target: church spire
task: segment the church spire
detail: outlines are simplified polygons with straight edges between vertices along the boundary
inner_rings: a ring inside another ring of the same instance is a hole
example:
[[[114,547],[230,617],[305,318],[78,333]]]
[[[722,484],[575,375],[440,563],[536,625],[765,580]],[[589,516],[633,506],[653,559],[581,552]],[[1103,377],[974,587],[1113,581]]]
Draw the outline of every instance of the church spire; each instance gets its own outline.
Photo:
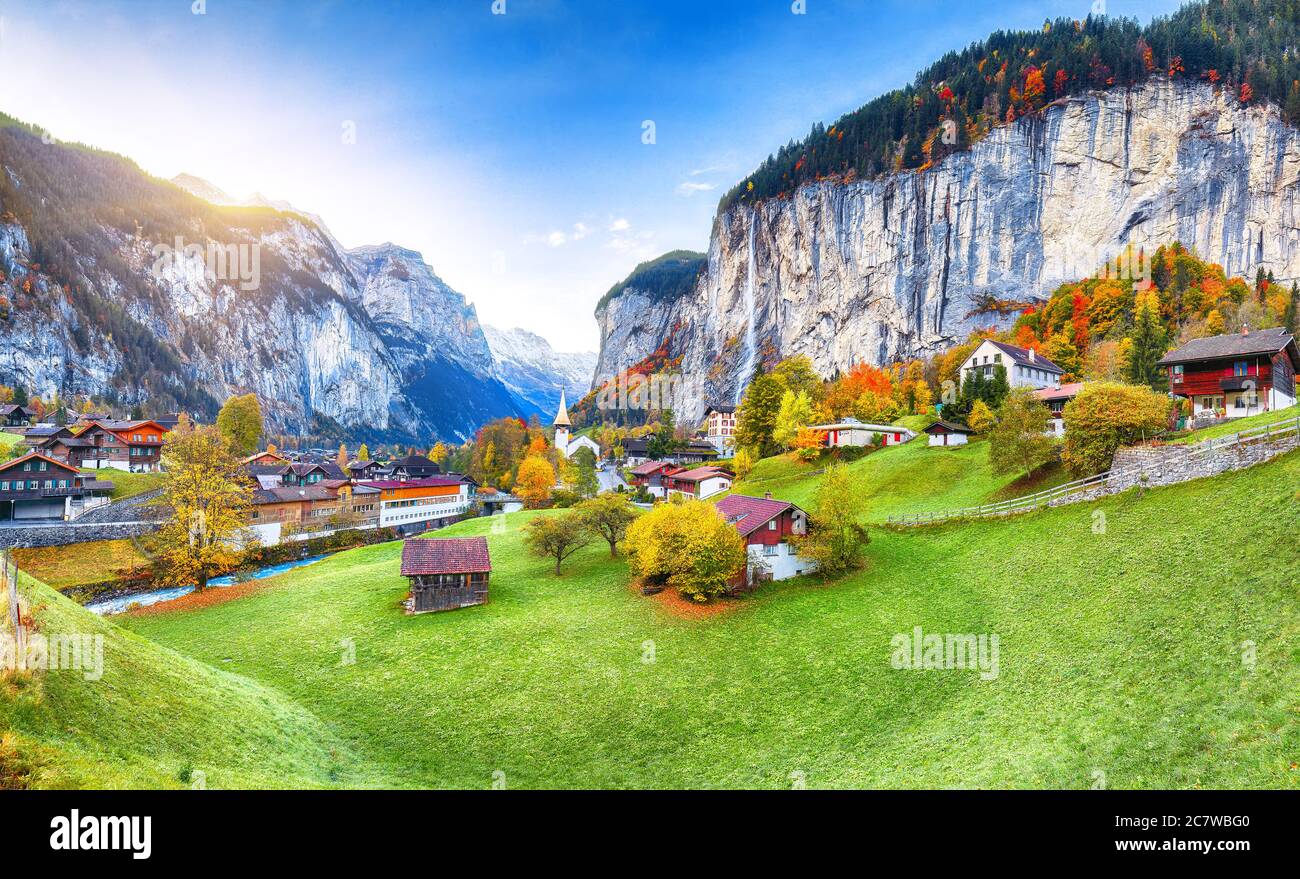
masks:
[[[564,392],[562,389],[559,408],[553,423],[554,426],[562,426],[567,427],[572,425],[568,415]]]

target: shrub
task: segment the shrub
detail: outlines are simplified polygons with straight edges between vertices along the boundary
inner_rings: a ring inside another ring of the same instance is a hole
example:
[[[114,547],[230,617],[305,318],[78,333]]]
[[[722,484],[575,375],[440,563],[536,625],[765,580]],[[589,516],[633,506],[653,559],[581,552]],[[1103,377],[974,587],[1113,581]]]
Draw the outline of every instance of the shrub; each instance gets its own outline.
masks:
[[[725,520],[713,505],[703,501],[689,500],[682,503],[661,504],[638,518],[628,527],[626,540],[631,570],[649,583],[671,585],[683,596],[697,602],[705,602],[727,591],[729,581],[743,570],[746,559],[746,549],[736,529]]]
[[[1159,433],[1165,428],[1169,404],[1168,398],[1145,387],[1106,382],[1087,384],[1064,409],[1066,432],[1062,460],[1067,469],[1076,476],[1092,475],[1107,470],[1116,450],[1122,446],[1135,443]]]
[[[1020,470],[1027,475],[1050,459],[1055,445],[1054,439],[1046,434],[1049,426],[1049,410],[1029,388],[1016,388],[1009,394],[1000,408],[999,415],[990,432],[990,463],[995,473],[1008,473]],[[973,410],[971,422],[973,428],[976,418]]]
[[[867,531],[859,522],[863,511],[843,465],[833,464],[828,467],[816,494],[815,511],[812,516],[807,537],[795,540],[799,554],[816,562],[822,577],[833,578],[862,567],[865,562],[865,550],[870,541]]]
[[[526,524],[525,529],[525,544],[534,555],[554,559],[556,576],[561,575],[561,564],[568,557],[590,543],[594,536],[588,528],[582,516],[574,511],[559,515],[541,515]]]

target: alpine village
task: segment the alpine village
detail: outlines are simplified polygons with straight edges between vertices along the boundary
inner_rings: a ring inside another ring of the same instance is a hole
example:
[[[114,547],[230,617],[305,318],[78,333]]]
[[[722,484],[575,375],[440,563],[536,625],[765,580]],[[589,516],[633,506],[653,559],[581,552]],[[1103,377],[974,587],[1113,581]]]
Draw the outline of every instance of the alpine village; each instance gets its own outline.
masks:
[[[103,683],[16,664],[0,683],[0,787],[189,787],[200,770],[209,787],[485,787],[502,771],[512,787],[789,787],[792,771],[813,786],[1086,786],[1099,765],[1115,787],[1299,787],[1296,662],[1300,448],[1298,282],[1297,227],[1235,244],[1231,260],[1209,247],[1195,220],[1116,240],[1086,268],[1043,288],[996,274],[982,292],[907,326],[817,339],[781,333],[770,273],[797,243],[772,230],[823,188],[917,187],[1001,138],[1035,138],[1079,102],[1144,88],[1193,90],[1222,117],[1287,128],[1289,169],[1299,156],[1300,60],[1244,38],[1251,2],[1210,0],[1146,27],[1091,18],[977,43],[895,92],[781,150],[723,198],[714,234],[742,254],[726,282],[749,311],[699,318],[715,286],[711,257],[677,251],[642,264],[601,301],[602,355],[589,383],[566,389],[557,377],[537,402],[478,418],[472,429],[370,427],[341,417],[297,419],[314,402],[230,382],[211,404],[156,379],[96,388],[0,358],[0,525],[9,630],[20,639],[80,630],[103,636]],[[56,248],[23,250],[41,231],[24,186],[0,185],[0,314],[6,327],[47,295],[86,296]],[[929,632],[999,633],[1002,660],[953,676],[903,674],[930,667]],[[638,295],[660,330],[645,344],[603,326]],[[0,131],[0,158],[15,179],[37,176],[9,159],[40,139],[12,119]],[[474,402],[474,386],[446,385],[440,406]],[[1247,640],[1259,654],[1244,678],[1236,651]],[[949,114],[960,120],[956,145],[941,137]],[[199,199],[158,180],[175,204]],[[1202,19],[1219,29],[1209,45],[1198,36]],[[97,153],[68,145],[69,164]]]

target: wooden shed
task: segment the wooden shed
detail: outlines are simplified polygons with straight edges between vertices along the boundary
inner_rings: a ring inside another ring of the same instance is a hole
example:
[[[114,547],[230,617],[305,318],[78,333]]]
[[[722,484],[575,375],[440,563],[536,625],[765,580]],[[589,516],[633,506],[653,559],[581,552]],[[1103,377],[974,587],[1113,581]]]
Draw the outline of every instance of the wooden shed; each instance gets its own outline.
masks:
[[[421,613],[453,609],[487,603],[491,566],[487,542],[482,536],[473,538],[409,539],[404,542],[401,564],[401,574],[409,579],[410,591],[406,604],[408,614]]]

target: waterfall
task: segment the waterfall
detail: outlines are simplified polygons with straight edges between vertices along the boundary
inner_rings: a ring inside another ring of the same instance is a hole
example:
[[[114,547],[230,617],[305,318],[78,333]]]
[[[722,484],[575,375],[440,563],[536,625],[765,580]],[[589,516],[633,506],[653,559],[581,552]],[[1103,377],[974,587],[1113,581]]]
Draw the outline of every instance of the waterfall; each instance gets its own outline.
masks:
[[[754,371],[756,350],[754,323],[755,319],[755,296],[754,289],[756,269],[755,246],[756,211],[751,211],[749,220],[747,274],[744,293],[747,316],[746,341],[746,358],[743,363],[738,381],[734,405],[739,405],[748,382]]]

